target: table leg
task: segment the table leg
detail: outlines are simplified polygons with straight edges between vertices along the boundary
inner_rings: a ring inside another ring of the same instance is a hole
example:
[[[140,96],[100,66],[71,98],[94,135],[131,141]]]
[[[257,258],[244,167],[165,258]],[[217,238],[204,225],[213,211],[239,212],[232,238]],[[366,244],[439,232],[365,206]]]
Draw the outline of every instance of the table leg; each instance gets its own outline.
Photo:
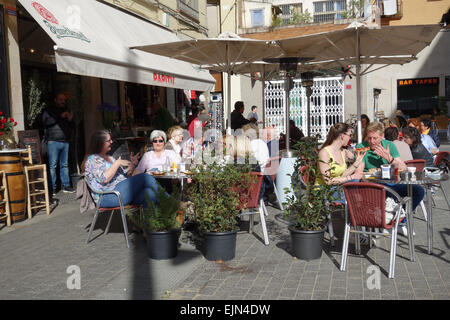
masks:
[[[407,189],[408,197],[410,197],[411,201],[408,202],[407,207],[407,220],[408,238],[410,250],[410,259],[411,261],[415,261],[414,237],[413,233],[414,227],[413,218],[412,199],[413,195],[413,185],[411,184],[407,184]]]
[[[433,233],[432,214],[432,206],[431,201],[432,203],[431,194],[431,190],[428,188],[426,188],[427,204],[427,226],[428,246],[428,254],[432,254],[433,240]]]

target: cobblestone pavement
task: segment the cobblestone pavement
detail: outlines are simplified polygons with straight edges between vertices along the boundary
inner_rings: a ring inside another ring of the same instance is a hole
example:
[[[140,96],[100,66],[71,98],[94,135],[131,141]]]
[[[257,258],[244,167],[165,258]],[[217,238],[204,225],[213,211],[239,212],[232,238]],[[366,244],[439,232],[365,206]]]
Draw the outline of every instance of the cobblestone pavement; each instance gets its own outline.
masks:
[[[354,255],[354,247],[350,243],[347,272],[339,271],[342,244],[343,222],[339,213],[333,215],[334,229],[338,239],[336,247],[330,247],[327,233],[321,259],[307,262],[293,258],[286,225],[281,218],[281,211],[269,206],[268,228],[270,245],[263,245],[260,224],[255,225],[253,235],[241,230],[238,235],[236,256],[234,260],[222,263],[206,261],[192,243],[188,231],[183,234],[179,255],[173,260],[159,261],[148,259],[144,239],[138,234],[132,234],[130,250],[126,248],[119,215],[115,216],[109,235],[102,234],[107,222],[107,216],[100,218],[94,233],[94,238],[89,244],[85,243],[93,212],[79,214],[79,203],[71,197],[65,195],[49,217],[42,211],[30,220],[18,223],[10,227],[0,227],[0,299],[167,299],[171,300],[232,299],[362,299],[366,300],[375,299],[399,300],[406,299],[450,299],[450,210],[433,209],[434,235],[433,255],[427,255],[426,225],[420,208],[415,216],[415,238],[416,262],[409,261],[409,252],[406,237],[398,236],[399,245],[394,279],[387,279],[389,263],[389,240],[378,238],[376,246],[370,249],[362,245],[362,255]],[[81,277],[81,289],[68,289],[73,270],[69,266],[79,266]],[[380,287],[370,289],[374,285],[372,265],[379,267],[381,272]],[[446,208],[442,193],[438,190],[436,198],[437,208]],[[450,182],[445,182],[446,190],[450,190]]]

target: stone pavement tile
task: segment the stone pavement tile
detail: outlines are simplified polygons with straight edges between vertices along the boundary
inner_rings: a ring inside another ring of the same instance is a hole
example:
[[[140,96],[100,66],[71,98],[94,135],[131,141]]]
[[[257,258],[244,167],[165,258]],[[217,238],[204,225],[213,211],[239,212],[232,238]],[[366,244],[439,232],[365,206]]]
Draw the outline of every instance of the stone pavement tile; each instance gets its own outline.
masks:
[[[204,295],[211,295],[215,294],[215,293],[218,289],[218,287],[216,286],[204,286],[206,287],[202,287],[199,291],[199,294]]]
[[[247,292],[247,295],[261,295],[266,290],[266,286],[254,286],[250,288],[249,288]]]
[[[364,293],[363,291],[364,297],[363,295],[364,300],[375,300],[381,299],[381,294],[380,290],[375,289],[369,290],[371,289],[364,289]]]
[[[415,300],[416,298],[413,290],[409,290],[407,291],[398,291],[398,296],[399,300]]]
[[[362,294],[363,290],[363,286],[362,279],[350,279],[350,277],[347,281],[347,292],[357,292]]]
[[[339,279],[337,280],[333,278],[331,283],[331,287],[334,288],[341,288],[346,289],[347,285],[347,281],[346,279],[342,280]]]
[[[312,298],[312,292],[300,292],[302,293],[297,293],[297,295],[293,298],[296,300],[311,300]]]
[[[247,294],[244,298],[244,300],[260,300],[262,299],[262,295],[260,294]]]
[[[265,293],[264,291],[261,297],[261,298],[265,300],[276,300],[278,299],[280,290],[274,290],[270,288],[266,288]]]
[[[228,292],[229,290],[231,296],[240,296],[242,297],[246,295],[249,290],[250,289],[240,288],[231,288],[231,290],[228,289]],[[225,290],[225,289],[226,288],[222,289]],[[221,288],[220,290],[222,290]]]
[[[279,296],[280,298],[287,297],[292,298],[296,295],[297,291],[297,289],[283,288],[280,291]]]
[[[300,284],[300,285],[297,290],[298,293],[303,293],[312,292],[314,289],[314,284],[310,285],[312,284],[307,285],[309,284]]]
[[[363,292],[347,292],[346,299],[347,300],[363,300]]]
[[[431,299],[432,297],[431,291],[427,289],[414,289],[414,293],[416,298],[419,299]]]
[[[341,299],[345,299],[345,297],[347,292],[345,288],[331,288],[330,291],[330,297],[333,296],[337,296],[343,298]]]
[[[329,291],[324,291],[314,290],[313,292],[312,299],[315,300],[328,300],[329,298]]]

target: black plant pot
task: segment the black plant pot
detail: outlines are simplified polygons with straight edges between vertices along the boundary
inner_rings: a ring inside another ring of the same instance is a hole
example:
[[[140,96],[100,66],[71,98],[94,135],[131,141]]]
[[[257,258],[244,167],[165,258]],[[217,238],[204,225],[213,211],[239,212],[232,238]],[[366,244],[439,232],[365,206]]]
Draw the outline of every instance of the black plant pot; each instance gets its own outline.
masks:
[[[291,240],[293,251],[294,256],[298,258],[298,259],[310,261],[311,260],[320,259],[322,254],[323,242],[324,235],[326,228],[316,231],[305,231],[296,229],[292,225],[288,227],[291,235]]]
[[[147,244],[148,254],[151,259],[161,260],[174,258],[177,254],[178,250],[178,241],[180,234],[180,228],[171,230],[167,231],[155,232],[146,231],[147,237]]]
[[[219,260],[226,261],[234,259],[235,255],[236,247],[237,229],[236,231],[226,232],[204,232],[204,242],[203,253],[205,258],[210,261],[214,261]]]

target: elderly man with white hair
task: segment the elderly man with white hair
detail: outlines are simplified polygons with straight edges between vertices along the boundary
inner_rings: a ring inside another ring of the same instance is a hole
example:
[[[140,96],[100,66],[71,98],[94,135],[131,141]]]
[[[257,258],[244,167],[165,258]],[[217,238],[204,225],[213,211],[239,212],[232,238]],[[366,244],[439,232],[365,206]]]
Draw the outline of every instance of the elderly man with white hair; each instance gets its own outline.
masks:
[[[150,136],[150,140],[152,144],[151,150],[145,153],[139,163],[134,173],[134,174],[138,174],[143,172],[155,170],[162,170],[164,165],[168,162],[172,165],[174,162],[177,166],[181,162],[181,158],[177,153],[172,150],[166,150],[165,146],[167,139],[165,132],[158,130],[153,130]]]

